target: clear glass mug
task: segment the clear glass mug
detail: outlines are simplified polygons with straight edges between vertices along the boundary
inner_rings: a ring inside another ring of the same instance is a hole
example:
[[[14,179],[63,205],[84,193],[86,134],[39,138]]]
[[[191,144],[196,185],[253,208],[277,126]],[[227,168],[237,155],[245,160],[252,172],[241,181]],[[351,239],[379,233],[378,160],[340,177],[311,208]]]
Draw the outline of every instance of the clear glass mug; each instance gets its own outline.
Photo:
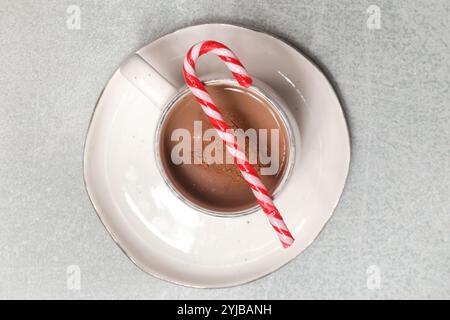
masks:
[[[123,62],[120,67],[120,73],[129,81],[151,101],[153,106],[156,106],[161,114],[159,118],[155,133],[155,158],[158,169],[167,186],[177,198],[187,205],[201,212],[215,216],[228,217],[234,217],[252,213],[260,209],[258,204],[244,210],[229,212],[218,211],[203,207],[197,204],[186,197],[177,189],[169,178],[161,162],[160,148],[159,148],[161,129],[167,114],[181,99],[190,93],[190,90],[185,86],[179,89],[166,79],[149,63],[136,53]],[[285,126],[287,134],[288,152],[288,158],[285,170],[280,182],[272,195],[274,199],[281,191],[290,177],[295,161],[295,151],[299,143],[295,138],[294,131],[298,132],[297,124],[293,116],[283,101],[268,85],[257,79],[253,78],[253,84],[247,90],[265,101],[279,117]],[[211,75],[206,79],[201,79],[206,85],[225,84],[237,85],[237,81],[233,79],[225,79]]]

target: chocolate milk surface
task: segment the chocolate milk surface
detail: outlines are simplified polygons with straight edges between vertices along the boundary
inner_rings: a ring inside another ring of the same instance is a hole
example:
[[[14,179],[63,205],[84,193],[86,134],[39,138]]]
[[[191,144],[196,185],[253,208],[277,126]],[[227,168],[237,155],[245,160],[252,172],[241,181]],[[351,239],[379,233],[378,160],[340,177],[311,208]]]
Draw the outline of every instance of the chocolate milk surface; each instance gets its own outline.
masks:
[[[160,151],[162,165],[167,177],[181,194],[189,200],[197,205],[213,211],[220,211],[224,213],[240,211],[253,207],[257,204],[255,197],[235,164],[226,161],[231,159],[223,143],[215,133],[207,117],[192,94],[188,94],[177,102],[167,114],[162,127],[160,137]],[[277,113],[268,102],[249,91],[240,87],[229,85],[222,84],[206,86],[207,90],[215,103],[222,112],[228,126],[235,130],[240,129],[241,133],[251,131],[256,132],[257,144],[252,144],[249,137],[245,138],[245,152],[248,157],[252,156],[255,161],[254,166],[270,194],[274,192],[282,179],[286,170],[288,153],[288,144],[287,131],[283,122]],[[173,162],[174,154],[183,156],[184,162],[180,163],[179,159]],[[217,149],[218,144],[222,145],[222,156]],[[181,143],[184,147],[188,142],[191,147],[180,149]],[[264,168],[272,174],[261,174]],[[268,156],[262,161],[260,152]],[[206,131],[213,132],[214,136],[205,134]],[[177,134],[182,129],[183,137]],[[266,140],[260,137],[266,133]],[[271,155],[272,163],[267,163]],[[272,171],[266,169],[271,165]],[[222,158],[224,161],[213,161]],[[273,162],[276,156],[277,163]],[[278,135],[273,136],[277,131]]]

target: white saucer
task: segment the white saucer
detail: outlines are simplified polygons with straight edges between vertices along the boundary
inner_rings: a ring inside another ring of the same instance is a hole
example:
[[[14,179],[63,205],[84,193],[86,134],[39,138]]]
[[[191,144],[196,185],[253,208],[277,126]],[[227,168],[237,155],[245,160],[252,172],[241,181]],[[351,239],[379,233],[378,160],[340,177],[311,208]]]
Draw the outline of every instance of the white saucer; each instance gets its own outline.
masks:
[[[245,65],[250,74],[266,83],[283,98],[297,120],[300,130],[301,144],[297,151],[295,164],[290,178],[275,201],[297,241],[290,249],[283,249],[261,211],[248,215],[232,218],[216,217],[198,212],[182,203],[167,187],[156,166],[154,155],[154,131],[160,112],[116,70],[97,103],[87,137],[84,156],[84,177],[89,196],[101,220],[113,238],[131,260],[143,270],[159,278],[183,285],[198,287],[223,287],[241,284],[268,274],[282,266],[303,251],[317,236],[332,214],[343,190],[349,168],[350,154],[349,136],[341,105],[332,87],[324,75],[311,61],[289,45],[270,35],[236,26],[220,24],[210,24],[189,27],[164,36],[141,49],[137,52],[151,63],[163,76],[179,87],[183,87],[182,59],[190,46],[202,40],[213,39],[224,43],[234,50]],[[206,77],[211,74],[231,78],[225,66],[216,57],[204,57],[197,66],[198,74]]]

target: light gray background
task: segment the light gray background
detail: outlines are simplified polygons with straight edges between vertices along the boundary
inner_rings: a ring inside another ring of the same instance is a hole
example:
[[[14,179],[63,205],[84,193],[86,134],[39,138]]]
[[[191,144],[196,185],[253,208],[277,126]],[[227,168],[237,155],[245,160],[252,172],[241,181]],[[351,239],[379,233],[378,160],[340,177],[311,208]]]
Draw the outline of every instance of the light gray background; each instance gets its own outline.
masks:
[[[274,298],[450,298],[450,94],[449,90],[450,76],[450,1],[445,1],[241,1],[56,1],[14,1],[0,0],[0,298]],[[347,186],[334,216],[314,244],[303,254],[274,274],[252,283],[229,289],[207,290],[189,289],[163,282],[145,274],[132,264],[111,239],[97,217],[85,193],[82,176],[82,153],[86,131],[97,97],[113,72],[127,55],[153,40],[178,28],[205,22],[229,22],[261,29],[284,38],[312,57],[327,73],[340,94],[351,130],[352,162]],[[81,5],[81,30],[68,30],[66,8],[71,4]],[[81,270],[81,289],[73,291],[66,287],[68,265],[78,265]],[[367,29],[367,9],[373,3],[381,8],[381,30]],[[370,290],[366,282],[371,273],[370,267],[380,270],[381,288]]]

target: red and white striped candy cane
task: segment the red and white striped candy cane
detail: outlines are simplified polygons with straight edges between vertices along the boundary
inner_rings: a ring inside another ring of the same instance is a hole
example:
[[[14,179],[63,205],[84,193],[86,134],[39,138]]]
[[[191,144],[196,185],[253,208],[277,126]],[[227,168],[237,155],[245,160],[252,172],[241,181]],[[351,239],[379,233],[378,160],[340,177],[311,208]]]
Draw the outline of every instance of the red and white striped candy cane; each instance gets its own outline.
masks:
[[[231,50],[221,43],[214,41],[205,41],[192,46],[188,52],[184,61],[183,70],[186,83],[208,117],[210,121],[225,144],[228,151],[234,158],[235,162],[244,178],[250,187],[272,226],[275,230],[284,248],[288,247],[293,243],[294,239],[273,202],[271,196],[266,189],[256,171],[249,162],[245,154],[239,150],[235,136],[230,132],[221,112],[212,100],[202,83],[198,78],[195,72],[195,67],[197,59],[201,56],[211,52],[218,56],[227,66],[241,86],[248,87],[251,85],[252,81],[244,67]]]

